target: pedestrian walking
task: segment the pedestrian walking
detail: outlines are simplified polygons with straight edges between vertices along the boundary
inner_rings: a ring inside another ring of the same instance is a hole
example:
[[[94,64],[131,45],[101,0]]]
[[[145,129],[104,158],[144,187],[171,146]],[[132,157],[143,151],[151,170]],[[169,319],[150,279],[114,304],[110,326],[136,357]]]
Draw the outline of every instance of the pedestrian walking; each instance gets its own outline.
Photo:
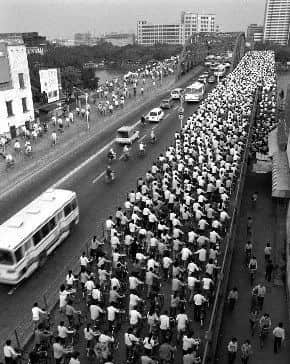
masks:
[[[268,242],[265,247],[264,250],[264,254],[266,264],[268,261],[269,263],[270,258],[271,260],[272,248],[270,242]]]
[[[57,139],[57,135],[55,131],[53,131],[51,135],[51,140],[52,146],[55,146],[56,144]]]
[[[274,266],[271,259],[267,262],[265,270],[265,279],[269,282],[271,282],[272,277],[272,273],[274,269]]]
[[[233,310],[238,299],[238,289],[235,287],[233,287],[230,291],[228,295],[228,300],[229,310],[232,311],[233,311]]]
[[[233,364],[235,361],[238,349],[238,343],[237,338],[233,337],[228,344],[227,348],[228,356],[228,364]]]
[[[271,323],[271,319],[269,314],[268,313],[264,313],[264,315],[260,318],[259,322],[260,330],[260,348],[262,349],[267,338],[272,324]]]
[[[249,316],[250,330],[252,338],[253,337],[259,320],[258,315],[259,315],[259,311],[255,308],[253,308],[250,313]]]
[[[283,327],[283,323],[281,322],[279,322],[278,326],[274,328],[273,332],[274,340],[274,353],[279,353],[277,352],[281,349],[282,343],[283,341],[284,343],[285,337],[285,330]]]
[[[259,310],[261,311],[263,307],[264,300],[266,293],[266,286],[260,283],[258,285],[253,288],[252,293],[253,296],[256,296],[257,305]]]
[[[249,340],[245,340],[245,341],[241,346],[241,360],[243,364],[247,364],[250,356],[252,355],[252,348],[251,344]]]

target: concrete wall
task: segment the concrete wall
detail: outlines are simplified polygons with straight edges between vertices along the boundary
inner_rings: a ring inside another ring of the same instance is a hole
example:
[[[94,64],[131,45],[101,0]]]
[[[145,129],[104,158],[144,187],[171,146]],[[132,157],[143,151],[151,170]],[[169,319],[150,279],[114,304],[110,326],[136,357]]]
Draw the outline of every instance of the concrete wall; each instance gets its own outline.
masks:
[[[0,91],[0,133],[8,133],[10,126],[14,126],[17,128],[25,124],[26,120],[34,119],[34,111],[32,97],[31,88],[27,58],[26,49],[24,45],[8,45],[8,52],[10,71],[12,82],[12,88],[10,89]],[[13,116],[9,117],[7,115],[6,101],[9,101],[12,100]],[[18,74],[23,72],[24,78],[25,89],[21,89],[19,83]],[[28,111],[23,113],[22,102],[22,98],[26,97],[26,102]]]

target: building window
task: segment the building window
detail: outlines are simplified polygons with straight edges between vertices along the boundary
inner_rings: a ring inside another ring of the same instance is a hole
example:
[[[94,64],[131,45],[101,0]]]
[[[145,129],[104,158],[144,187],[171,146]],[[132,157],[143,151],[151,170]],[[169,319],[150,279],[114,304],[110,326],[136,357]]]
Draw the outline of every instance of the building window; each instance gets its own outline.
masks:
[[[28,111],[27,106],[27,100],[25,96],[23,99],[22,97],[22,106],[23,112],[27,112]]]
[[[23,73],[19,73],[18,75],[19,81],[19,85],[21,89],[24,89],[25,87],[24,79],[24,75]]]
[[[7,114],[9,118],[10,117],[14,115],[13,112],[12,101],[6,101]]]

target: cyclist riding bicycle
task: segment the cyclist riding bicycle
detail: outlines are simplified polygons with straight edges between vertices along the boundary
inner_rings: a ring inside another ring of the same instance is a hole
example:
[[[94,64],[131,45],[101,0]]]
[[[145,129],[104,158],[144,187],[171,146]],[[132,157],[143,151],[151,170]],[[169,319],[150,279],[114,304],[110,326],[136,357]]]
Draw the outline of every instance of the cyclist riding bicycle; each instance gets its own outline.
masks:
[[[128,146],[126,144],[123,149],[124,158],[127,159],[129,159],[129,150],[130,150]]]
[[[144,125],[146,124],[146,120],[144,116],[142,114],[141,119],[141,124]]]
[[[258,267],[257,262],[257,260],[255,256],[252,256],[252,257],[249,262],[248,268],[249,268],[251,284],[253,284],[256,272]]]
[[[106,176],[109,181],[112,180],[113,180],[114,173],[109,165],[106,170]]]
[[[141,155],[144,155],[145,153],[145,144],[142,142],[140,142],[139,145],[139,151]]]
[[[112,149],[114,148],[111,148],[108,153],[108,157],[110,161],[111,159],[111,161],[116,158],[116,152]]]
[[[28,140],[25,144],[25,153],[26,155],[30,155],[32,152],[32,147],[29,141]]]
[[[153,144],[156,140],[156,138],[155,133],[153,128],[151,131],[150,138],[151,136],[151,141]]]

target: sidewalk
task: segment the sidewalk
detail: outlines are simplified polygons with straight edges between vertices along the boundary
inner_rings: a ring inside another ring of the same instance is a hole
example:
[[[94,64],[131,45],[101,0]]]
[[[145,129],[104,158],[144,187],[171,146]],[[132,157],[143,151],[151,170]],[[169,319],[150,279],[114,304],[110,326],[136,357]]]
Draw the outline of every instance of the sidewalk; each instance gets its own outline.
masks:
[[[22,180],[32,172],[35,172],[64,154],[65,152],[79,148],[83,144],[91,137],[99,134],[108,128],[120,122],[120,118],[124,118],[133,112],[155,100],[167,91],[171,90],[173,87],[183,83],[190,79],[195,74],[200,73],[203,67],[199,66],[194,69],[183,77],[176,83],[174,74],[163,79],[162,85],[156,83],[154,89],[150,82],[142,97],[140,94],[127,100],[123,109],[119,109],[112,114],[104,117],[100,116],[95,105],[91,105],[90,124],[90,128],[88,131],[86,120],[75,117],[75,122],[69,128],[65,128],[63,133],[58,133],[57,145],[53,148],[51,145],[51,133],[54,127],[50,124],[48,132],[41,137],[36,142],[32,142],[33,154],[30,158],[22,153],[16,155],[13,148],[14,142],[13,140],[5,153],[11,152],[16,161],[15,166],[7,170],[4,159],[0,159],[0,190],[5,190],[8,186],[10,187]],[[23,146],[23,141],[20,142]]]
[[[245,184],[240,213],[240,217],[237,223],[237,231],[229,283],[229,289],[236,286],[239,292],[239,298],[234,310],[231,314],[226,307],[225,310],[220,333],[220,338],[215,362],[222,364],[227,363],[227,354],[226,349],[228,343],[232,337],[238,338],[239,348],[236,362],[240,362],[240,348],[245,339],[249,339],[252,344],[253,354],[250,359],[250,363],[261,364],[288,363],[290,356],[290,340],[289,321],[286,302],[286,294],[279,268],[274,274],[272,282],[266,283],[264,279],[265,266],[264,259],[264,249],[266,242],[271,242],[273,250],[273,263],[281,266],[282,256],[284,252],[286,212],[285,205],[279,204],[277,200],[272,200],[271,195],[271,174],[256,174],[252,172],[248,172]],[[246,268],[244,262],[244,247],[246,240],[246,226],[248,216],[252,216],[254,220],[254,253],[257,257],[258,261],[258,272],[254,284],[261,282],[265,283],[267,290],[263,309],[261,315],[265,312],[270,314],[272,321],[272,328],[264,348],[260,350],[259,343],[259,338],[257,332],[253,338],[250,334],[248,316],[250,308],[251,298],[251,289],[248,270]],[[281,320],[286,330],[286,340],[282,350],[279,354],[273,354],[273,339],[272,330]],[[252,208],[250,198],[255,191],[259,192],[258,202],[255,209]]]

